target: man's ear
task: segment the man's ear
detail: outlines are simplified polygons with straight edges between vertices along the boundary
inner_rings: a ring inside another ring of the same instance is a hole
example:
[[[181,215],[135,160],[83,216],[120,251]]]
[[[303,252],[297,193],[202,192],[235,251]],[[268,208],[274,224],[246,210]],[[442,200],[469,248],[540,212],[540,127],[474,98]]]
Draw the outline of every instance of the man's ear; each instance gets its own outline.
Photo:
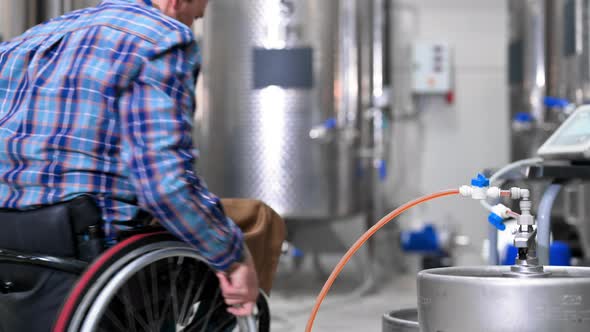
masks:
[[[170,2],[171,7],[176,11],[179,11],[182,4],[182,0],[169,0]]]

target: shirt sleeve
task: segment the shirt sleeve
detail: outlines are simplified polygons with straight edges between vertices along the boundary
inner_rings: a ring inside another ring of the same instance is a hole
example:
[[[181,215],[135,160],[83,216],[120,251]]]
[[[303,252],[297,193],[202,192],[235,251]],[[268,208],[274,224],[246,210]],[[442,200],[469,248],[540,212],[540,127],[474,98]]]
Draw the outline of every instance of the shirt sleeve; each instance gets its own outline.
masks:
[[[203,257],[217,270],[227,270],[233,262],[241,260],[243,252],[243,234],[237,225],[225,215],[219,199],[207,190],[206,184],[194,173],[195,154],[192,139],[192,116],[194,104],[194,71],[196,55],[196,45],[179,45],[160,51],[145,59],[137,76],[120,95],[118,105],[123,147],[122,155],[137,193],[139,204],[145,209],[153,214],[168,231],[196,248]]]

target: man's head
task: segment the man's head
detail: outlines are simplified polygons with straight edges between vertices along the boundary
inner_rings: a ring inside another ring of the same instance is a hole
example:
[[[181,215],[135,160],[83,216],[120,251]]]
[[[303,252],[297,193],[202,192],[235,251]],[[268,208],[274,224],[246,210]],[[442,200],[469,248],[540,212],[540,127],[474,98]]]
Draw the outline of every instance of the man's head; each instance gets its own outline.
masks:
[[[208,0],[153,0],[154,6],[161,10],[164,14],[173,18],[189,26],[191,26],[195,19],[203,16],[208,2]]]

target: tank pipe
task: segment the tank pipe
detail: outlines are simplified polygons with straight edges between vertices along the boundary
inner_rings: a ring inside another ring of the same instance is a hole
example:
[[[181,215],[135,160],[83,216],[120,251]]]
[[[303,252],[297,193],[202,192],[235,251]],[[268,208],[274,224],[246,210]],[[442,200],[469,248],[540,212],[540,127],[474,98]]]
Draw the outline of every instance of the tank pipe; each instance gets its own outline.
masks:
[[[488,265],[500,265],[500,257],[499,253],[497,249],[498,237],[498,229],[492,224],[488,223],[488,241],[489,245],[488,252]],[[500,200],[495,198],[494,204],[499,204]]]
[[[504,176],[505,176],[514,170],[533,165],[543,162],[543,158],[531,158],[518,161],[505,166],[493,174],[490,178],[490,186],[497,181],[502,180]],[[497,248],[498,238],[497,229],[493,226],[490,225],[488,229],[489,242],[488,257],[488,261],[490,265],[499,265],[499,254]],[[481,200],[480,203],[485,209],[491,212],[493,207],[487,200]],[[516,217],[519,215],[515,213]],[[513,218],[515,217],[511,215]]]
[[[500,257],[499,253],[497,249],[498,237],[498,232],[497,228],[493,225],[489,224],[488,227],[488,238],[489,242],[488,257],[488,264],[491,265],[499,265],[500,263]]]
[[[498,180],[502,180],[504,176],[513,171],[521,168],[531,166],[543,162],[543,158],[533,158],[521,160],[510,164],[502,168],[491,176],[489,180],[490,184],[491,185]],[[490,211],[492,210],[492,206],[485,200],[481,200],[480,202],[483,207]]]
[[[551,212],[554,202],[562,187],[562,184],[551,184],[545,191],[538,208],[538,232],[537,237],[538,241],[537,252],[540,264],[543,265],[549,265],[550,258],[550,254],[549,250],[550,246],[551,220]]]
[[[345,254],[336,266],[321,290],[318,296],[306,326],[306,332],[311,332],[312,330],[313,324],[321,305],[328,292],[338,276],[355,253],[380,229],[395,218],[404,212],[415,206],[430,200],[447,196],[457,195],[460,193],[458,189],[452,189],[450,190],[442,191],[418,198],[405,204],[391,212],[383,218],[360,237]]]
[[[520,214],[517,213],[513,211],[509,211],[508,214],[510,217],[515,219],[521,216],[520,215]]]

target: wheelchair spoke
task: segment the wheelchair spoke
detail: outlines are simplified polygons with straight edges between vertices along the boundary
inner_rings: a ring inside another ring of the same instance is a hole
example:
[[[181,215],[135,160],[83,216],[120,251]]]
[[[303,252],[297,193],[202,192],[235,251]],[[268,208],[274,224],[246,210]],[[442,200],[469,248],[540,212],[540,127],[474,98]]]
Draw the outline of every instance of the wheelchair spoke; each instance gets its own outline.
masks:
[[[147,290],[145,271],[141,271],[138,276],[144,304],[148,323],[149,327],[148,331],[154,331],[154,326],[152,326],[155,322],[154,316],[153,313],[152,304],[148,295],[149,294]]]
[[[157,278],[156,267],[157,263],[155,263],[150,265],[151,278],[152,298],[153,307],[154,313],[154,319],[153,317],[154,322],[159,322],[159,299],[157,282]]]
[[[208,325],[210,319],[213,313],[223,306],[224,302],[220,301],[215,307],[209,310],[205,316],[205,317],[200,319],[197,324],[198,327],[203,320],[203,318],[205,322],[201,331],[201,332],[205,332]],[[217,301],[221,292],[219,288],[215,294],[215,296],[213,302],[214,303],[219,302]]]
[[[229,318],[224,321],[214,332],[229,332],[225,330],[226,328],[231,326],[232,322],[236,319],[235,317],[230,315]],[[241,331],[239,332],[243,332],[245,331]],[[251,331],[254,332],[256,331]]]
[[[122,298],[125,309],[128,322],[128,327],[129,327],[128,331],[132,331],[136,332],[137,331],[135,325],[135,318],[132,309],[133,307],[129,297],[129,294],[128,285],[125,285],[122,290]],[[117,297],[119,296],[118,294]]]
[[[107,290],[97,303],[102,306],[101,317],[95,317],[87,323],[94,326],[93,331],[108,332],[227,332],[235,331],[244,332],[253,332],[233,315],[229,313],[214,270],[198,256],[189,251],[183,252],[184,248],[173,248],[151,253],[150,256],[141,257],[129,264],[124,270],[126,274],[108,284]],[[257,328],[263,328],[266,316],[263,312],[255,309],[253,315]]]
[[[200,307],[201,301],[201,297],[205,287],[207,284],[210,275],[212,275],[211,270],[207,269],[203,278],[194,296],[190,302],[190,306],[182,311],[184,312],[181,322],[185,326],[191,325],[192,321],[195,317],[198,312],[198,308]],[[190,296],[190,292],[187,292],[187,296]]]
[[[161,330],[166,318],[166,313],[167,313],[171,303],[171,298],[169,297],[167,297],[162,311],[159,316],[160,317],[157,322],[157,331],[159,331]]]
[[[179,269],[179,266],[180,261],[177,261],[175,265],[177,266],[171,266],[175,269],[169,268],[170,283],[170,287],[171,293],[170,295],[172,299],[172,307],[173,319],[176,325],[178,323],[179,313],[178,303],[177,284],[177,280],[180,275],[182,268],[181,264]],[[173,258],[168,258],[169,265],[173,262]]]
[[[138,311],[133,304],[130,299],[130,292],[127,284],[121,290],[122,294],[122,298],[119,294],[116,295],[125,307],[126,314],[129,324],[129,329],[123,331],[136,331],[136,321],[140,325],[143,331],[149,331],[150,329],[147,323]]]
[[[208,270],[207,271],[199,287],[199,288],[195,294],[195,295],[190,303],[197,303],[201,297],[204,289],[206,285],[210,275],[212,275],[212,271]]]
[[[126,331],[126,329],[123,325],[122,323],[113,312],[109,309],[106,310],[105,315],[110,321],[116,327],[118,331]],[[104,330],[104,327],[103,329],[100,330]]]
[[[162,312],[161,312],[157,321],[157,327],[159,331],[164,323],[166,318],[166,314],[167,314],[172,304],[173,310],[172,314],[175,316],[173,318],[176,325],[178,314],[178,308],[177,310],[178,305],[176,300],[176,296],[173,296],[172,293],[176,293],[176,284],[178,279],[180,275],[180,270],[177,271],[172,271],[172,269],[168,269],[169,273],[170,281],[171,292],[170,296],[167,296]],[[171,259],[168,259],[168,266],[170,266]],[[176,272],[178,273],[172,273]]]
[[[189,311],[189,299],[191,296],[192,292],[195,282],[195,273],[194,269],[190,269],[189,284],[185,293],[185,294],[182,305],[180,314],[179,321],[181,324],[186,325],[186,322]]]

